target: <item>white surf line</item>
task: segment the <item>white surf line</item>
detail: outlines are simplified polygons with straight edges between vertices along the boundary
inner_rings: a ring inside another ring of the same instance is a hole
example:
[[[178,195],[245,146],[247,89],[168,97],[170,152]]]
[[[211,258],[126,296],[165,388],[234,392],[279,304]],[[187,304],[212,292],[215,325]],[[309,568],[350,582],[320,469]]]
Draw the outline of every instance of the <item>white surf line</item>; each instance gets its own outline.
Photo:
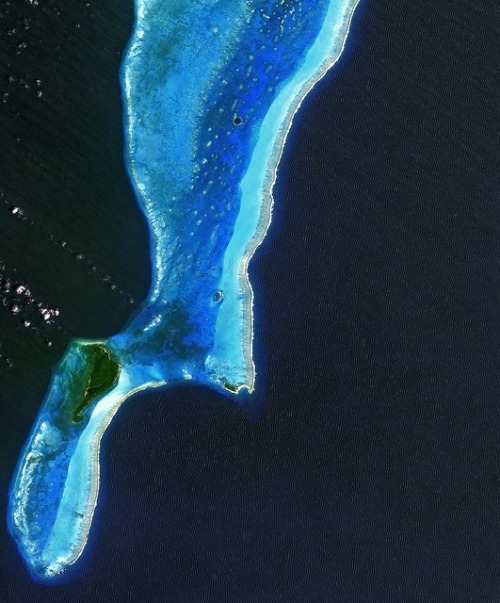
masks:
[[[223,280],[227,280],[226,288],[235,276],[242,293],[242,352],[246,369],[246,383],[237,389],[247,388],[250,392],[254,391],[256,370],[253,355],[254,321],[253,304],[253,292],[248,273],[248,265],[256,250],[263,241],[271,222],[274,201],[273,191],[284,146],[294,118],[306,96],[313,88],[337,62],[344,50],[354,12],[360,0],[345,0],[340,6],[336,0],[332,0],[330,4],[321,29],[313,44],[307,52],[302,65],[272,103],[262,123],[259,136],[248,168],[241,182],[241,207],[235,224],[234,233],[224,256]],[[226,329],[231,320],[221,306],[216,329]],[[254,232],[249,240],[245,243],[245,233]],[[244,254],[240,251],[245,244]],[[256,183],[262,185],[256,190]]]

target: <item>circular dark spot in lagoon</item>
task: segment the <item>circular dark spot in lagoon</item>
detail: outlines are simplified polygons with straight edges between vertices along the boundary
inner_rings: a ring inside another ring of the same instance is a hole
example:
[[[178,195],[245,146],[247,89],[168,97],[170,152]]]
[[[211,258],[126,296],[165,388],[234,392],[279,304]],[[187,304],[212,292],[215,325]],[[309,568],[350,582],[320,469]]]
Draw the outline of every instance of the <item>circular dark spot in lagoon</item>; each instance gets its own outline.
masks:
[[[214,292],[212,296],[212,299],[214,303],[221,303],[224,297],[223,291],[219,290],[218,290]]]
[[[242,118],[237,115],[235,115],[233,119],[233,123],[238,126],[242,124],[243,122]]]

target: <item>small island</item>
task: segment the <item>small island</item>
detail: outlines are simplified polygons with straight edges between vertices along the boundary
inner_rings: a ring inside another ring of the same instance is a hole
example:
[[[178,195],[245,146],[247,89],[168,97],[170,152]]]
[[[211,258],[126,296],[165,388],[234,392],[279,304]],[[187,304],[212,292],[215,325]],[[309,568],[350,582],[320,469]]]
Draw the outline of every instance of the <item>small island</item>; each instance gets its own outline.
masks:
[[[120,371],[120,366],[116,360],[112,357],[112,353],[102,344],[86,344],[81,347],[81,353],[85,358],[84,365],[87,382],[83,392],[75,392],[75,398],[72,400],[74,405],[72,413],[72,422],[78,423],[84,420],[84,412],[90,405],[92,401],[102,396],[111,390],[117,383]]]
[[[239,402],[242,390],[254,391],[256,370],[253,359],[253,298],[247,270],[250,259],[265,236],[271,219],[276,171],[291,122],[304,97],[341,55],[357,0],[197,0],[136,0],[136,25],[123,61],[121,75],[125,111],[126,167],[150,229],[153,281],[147,299],[120,333],[103,341],[72,340],[62,360],[54,369],[50,387],[18,463],[11,486],[8,516],[9,528],[35,580],[53,582],[80,557],[87,541],[99,491],[99,452],[102,435],[123,401],[143,389],[187,383],[208,385]]]

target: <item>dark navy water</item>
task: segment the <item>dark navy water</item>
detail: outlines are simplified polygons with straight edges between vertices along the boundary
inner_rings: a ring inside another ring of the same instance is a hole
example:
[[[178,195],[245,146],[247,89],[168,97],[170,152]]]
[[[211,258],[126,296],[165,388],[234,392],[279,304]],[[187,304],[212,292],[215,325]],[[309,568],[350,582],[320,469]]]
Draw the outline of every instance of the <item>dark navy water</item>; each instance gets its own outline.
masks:
[[[0,529],[0,602],[16,603],[53,601],[188,602],[494,602],[499,598],[498,561],[498,191],[496,39],[494,3],[370,1],[358,8],[347,51],[339,66],[304,103],[291,134],[279,173],[273,226],[250,268],[255,288],[258,385],[263,411],[260,422],[247,423],[236,406],[209,389],[181,389],[142,396],[124,406],[105,440],[103,489],[92,539],[75,582],[53,588],[32,583],[2,523]],[[70,335],[99,336],[117,331],[149,285],[147,234],[122,166],[121,104],[116,70],[132,23],[131,7],[120,3],[40,2],[38,6],[4,1],[0,10],[0,123],[0,257],[11,280],[28,284],[36,298],[61,311],[53,323],[34,332],[11,313],[12,295],[0,310],[0,352],[13,362],[0,365],[1,509],[4,516],[9,479],[55,362]],[[8,211],[11,204],[23,208],[25,220]],[[21,312],[34,312],[27,301]]]

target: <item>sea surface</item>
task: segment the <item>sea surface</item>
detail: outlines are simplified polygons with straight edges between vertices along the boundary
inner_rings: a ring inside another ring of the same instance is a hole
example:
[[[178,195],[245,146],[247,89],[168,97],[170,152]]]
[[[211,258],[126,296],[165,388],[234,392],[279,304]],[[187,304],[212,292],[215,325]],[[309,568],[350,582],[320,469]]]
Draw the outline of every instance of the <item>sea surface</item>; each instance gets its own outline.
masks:
[[[0,602],[11,603],[61,601],[297,603],[498,601],[498,353],[499,349],[498,266],[498,75],[496,61],[495,3],[364,0],[357,9],[344,57],[302,105],[287,143],[276,186],[273,225],[249,268],[255,292],[257,388],[262,417],[248,421],[230,401],[206,388],[184,388],[139,396],[123,407],[105,438],[101,496],[89,546],[70,584],[54,587],[33,584],[2,521],[0,525]],[[101,337],[117,332],[147,293],[150,280],[148,233],[124,170],[122,110],[117,68],[132,28],[132,2],[10,2],[0,6],[0,267],[2,304],[0,308],[0,516],[5,517],[8,488],[17,457],[32,424],[55,364],[70,337]],[[45,322],[40,309],[60,310]],[[31,294],[13,291],[21,283]]]

